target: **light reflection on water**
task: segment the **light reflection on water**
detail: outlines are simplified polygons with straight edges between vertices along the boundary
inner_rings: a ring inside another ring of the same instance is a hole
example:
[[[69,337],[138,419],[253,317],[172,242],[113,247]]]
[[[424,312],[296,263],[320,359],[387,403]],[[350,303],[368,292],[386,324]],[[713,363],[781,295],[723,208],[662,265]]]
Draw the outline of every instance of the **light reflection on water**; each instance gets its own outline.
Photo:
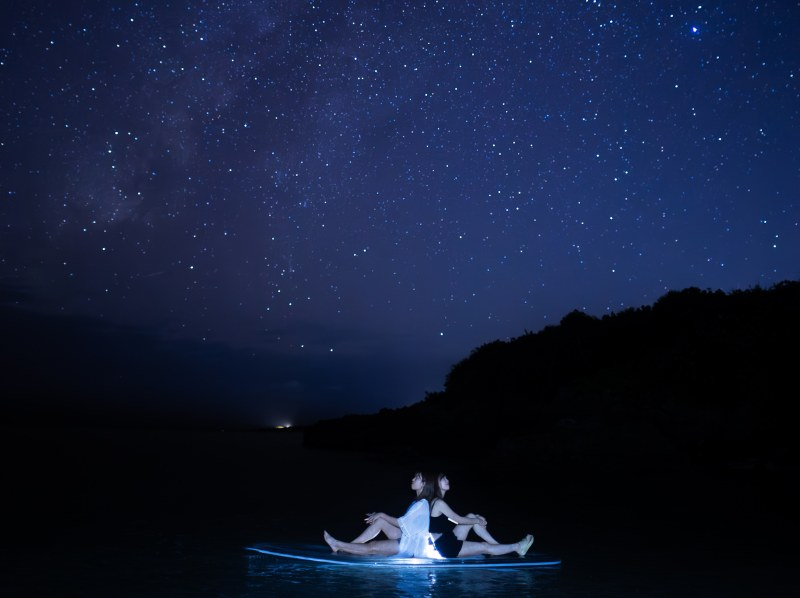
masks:
[[[347,567],[332,565],[305,563],[288,563],[277,558],[264,555],[247,556],[247,597],[272,595],[291,596],[349,595],[354,596],[368,596],[427,597],[468,595],[493,596],[516,596],[539,595],[555,589],[559,569],[440,569],[408,567],[389,568]]]

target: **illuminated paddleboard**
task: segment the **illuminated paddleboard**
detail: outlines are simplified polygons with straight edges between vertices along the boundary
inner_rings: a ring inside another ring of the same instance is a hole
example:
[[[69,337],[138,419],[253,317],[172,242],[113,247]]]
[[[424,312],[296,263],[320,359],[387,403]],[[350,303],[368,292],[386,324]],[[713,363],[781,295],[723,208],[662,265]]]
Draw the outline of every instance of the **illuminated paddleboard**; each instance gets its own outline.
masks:
[[[371,567],[393,567],[466,568],[515,568],[538,567],[556,567],[562,564],[560,560],[539,553],[529,552],[524,558],[512,553],[506,556],[478,556],[462,558],[450,558],[446,559],[363,556],[340,553],[333,553],[327,545],[303,544],[258,544],[245,549],[269,556],[329,565]]]

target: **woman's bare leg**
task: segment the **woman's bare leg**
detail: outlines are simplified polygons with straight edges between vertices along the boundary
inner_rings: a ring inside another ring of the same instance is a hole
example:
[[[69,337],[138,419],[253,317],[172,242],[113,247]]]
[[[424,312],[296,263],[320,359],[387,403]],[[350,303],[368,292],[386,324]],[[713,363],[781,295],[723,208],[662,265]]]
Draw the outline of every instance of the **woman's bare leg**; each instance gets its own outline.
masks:
[[[530,534],[518,542],[513,544],[491,544],[487,542],[478,542],[464,541],[458,556],[463,557],[483,554],[496,555],[502,555],[516,552],[521,555],[525,554],[533,542],[533,538]]]
[[[401,530],[397,527],[389,523],[383,519],[378,519],[377,521],[371,524],[356,538],[351,543],[365,543],[375,538],[382,531],[389,539],[398,540],[401,535]]]
[[[343,542],[335,539],[326,531],[323,532],[324,540],[331,548],[334,553],[340,551],[352,554],[361,555],[377,555],[390,556],[399,553],[399,541],[395,540],[378,540],[367,543],[353,543]]]
[[[488,531],[487,528],[481,525],[467,524],[459,524],[454,527],[454,532],[457,538],[462,541],[466,540],[470,530],[472,530],[487,543],[494,544],[499,544],[499,542],[494,539]]]

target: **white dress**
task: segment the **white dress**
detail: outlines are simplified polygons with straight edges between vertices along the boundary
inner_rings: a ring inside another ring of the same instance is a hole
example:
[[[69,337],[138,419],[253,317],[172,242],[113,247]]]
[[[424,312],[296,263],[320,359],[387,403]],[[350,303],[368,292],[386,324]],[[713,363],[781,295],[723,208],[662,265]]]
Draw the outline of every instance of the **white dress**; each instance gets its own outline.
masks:
[[[398,556],[407,557],[424,557],[428,546],[430,513],[430,505],[426,499],[421,499],[414,502],[403,516],[399,517],[398,521],[401,531]]]

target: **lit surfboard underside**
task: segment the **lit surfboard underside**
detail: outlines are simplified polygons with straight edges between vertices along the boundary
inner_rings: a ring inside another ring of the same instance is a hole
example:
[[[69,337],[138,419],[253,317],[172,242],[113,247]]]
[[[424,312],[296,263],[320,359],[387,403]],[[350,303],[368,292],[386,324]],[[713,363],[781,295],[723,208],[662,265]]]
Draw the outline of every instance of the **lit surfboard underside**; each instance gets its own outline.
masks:
[[[524,557],[520,557],[515,554],[504,556],[481,556],[445,559],[362,556],[331,552],[327,546],[308,544],[257,544],[246,548],[247,550],[270,556],[320,564],[346,566],[389,567],[475,568],[511,568],[534,567],[555,567],[561,564],[561,560],[537,553],[529,553]]]

